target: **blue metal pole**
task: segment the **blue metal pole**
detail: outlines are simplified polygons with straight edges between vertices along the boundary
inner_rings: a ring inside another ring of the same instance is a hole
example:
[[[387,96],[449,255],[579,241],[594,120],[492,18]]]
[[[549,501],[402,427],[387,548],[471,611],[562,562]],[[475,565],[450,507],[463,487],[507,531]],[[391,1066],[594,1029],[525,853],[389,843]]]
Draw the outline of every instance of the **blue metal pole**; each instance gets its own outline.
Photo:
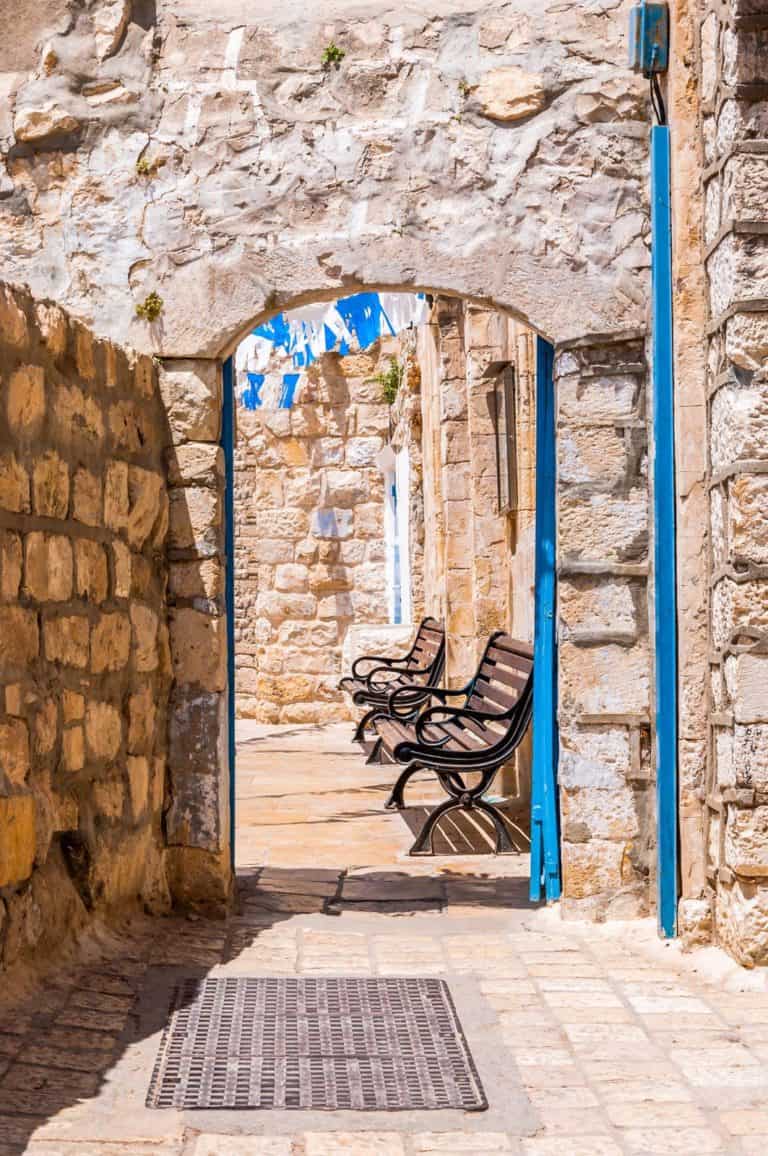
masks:
[[[235,599],[234,565],[235,551],[234,524],[234,378],[233,361],[231,357],[224,362],[222,380],[223,389],[221,443],[224,452],[225,472],[224,516],[225,522],[225,596],[227,651],[227,671],[228,751],[229,767],[230,847],[232,870],[235,866],[235,757],[236,753],[235,732],[235,638],[234,621]]]
[[[557,733],[556,548],[556,452],[555,407],[553,373],[554,349],[547,341],[537,337],[535,594],[532,807],[530,898],[535,902],[544,896],[549,902],[558,899],[561,892],[560,848],[557,785],[558,742]]]
[[[653,368],[653,468],[655,615],[657,836],[658,840],[658,920],[660,933],[668,938],[676,936],[678,887],[678,690],[674,409],[673,323],[670,173],[670,136],[668,126],[654,126],[651,131]]]

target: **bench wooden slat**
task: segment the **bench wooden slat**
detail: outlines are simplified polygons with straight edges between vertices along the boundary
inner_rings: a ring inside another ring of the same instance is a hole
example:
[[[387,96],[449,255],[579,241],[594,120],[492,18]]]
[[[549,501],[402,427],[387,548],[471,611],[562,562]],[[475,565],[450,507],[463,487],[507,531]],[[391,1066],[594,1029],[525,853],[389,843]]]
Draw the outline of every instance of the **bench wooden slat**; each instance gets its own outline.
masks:
[[[506,710],[514,706],[519,698],[519,692],[496,683],[489,683],[482,679],[477,681],[472,697],[478,697]]]
[[[489,648],[487,654],[487,658],[492,661],[506,667],[518,670],[526,674],[530,673],[534,662],[525,655],[518,655],[506,650],[504,650],[492,644]]]
[[[528,680],[528,676],[514,670],[503,668],[497,665],[488,666],[481,670],[479,677],[483,678],[490,682],[495,682],[519,689],[525,686]]]
[[[511,638],[509,635],[501,635],[494,639],[493,646],[497,649],[516,655],[521,655],[531,660],[534,658],[534,650],[532,644]]]

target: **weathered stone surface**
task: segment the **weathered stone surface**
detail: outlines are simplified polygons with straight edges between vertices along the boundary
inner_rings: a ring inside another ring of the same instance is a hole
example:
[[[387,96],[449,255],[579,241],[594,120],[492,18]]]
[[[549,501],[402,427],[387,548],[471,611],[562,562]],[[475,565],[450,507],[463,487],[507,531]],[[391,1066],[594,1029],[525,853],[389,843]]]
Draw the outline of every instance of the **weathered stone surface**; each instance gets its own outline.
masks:
[[[105,548],[101,543],[88,539],[76,539],[74,545],[75,577],[75,590],[78,595],[96,604],[103,602],[108,596],[109,580],[107,556]]]
[[[122,542],[116,539],[111,543],[112,567],[112,590],[115,598],[126,598],[130,596],[132,587],[132,562],[130,549]]]
[[[36,846],[35,817],[35,805],[32,795],[16,795],[8,797],[0,797],[0,829],[3,833],[3,837],[0,841],[0,887],[17,884],[27,879],[31,875],[34,863]]]
[[[5,670],[16,667],[25,667],[37,657],[39,648],[39,632],[37,616],[34,611],[16,606],[0,606],[0,666]]]
[[[89,757],[98,760],[113,760],[118,754],[122,739],[122,724],[120,712],[113,704],[104,701],[90,700],[87,705],[85,719],[85,735]]]
[[[559,602],[564,636],[576,642],[615,641],[631,643],[637,639],[640,627],[637,603],[641,602],[644,592],[640,585],[628,580],[586,577],[563,578],[559,584]]]
[[[650,663],[647,645],[639,643],[629,648],[613,645],[585,648],[566,643],[560,649],[560,674],[561,700],[564,710],[585,716],[633,715],[648,717],[650,702]]]
[[[62,761],[64,769],[69,772],[76,772],[82,769],[85,763],[85,742],[84,727],[76,725],[67,728],[63,731],[62,742]]]
[[[159,620],[157,614],[151,607],[136,603],[132,603],[130,607],[130,619],[132,631],[133,662],[136,670],[142,672],[148,672],[156,670],[159,662],[158,641]]]
[[[127,761],[129,796],[134,822],[138,822],[144,815],[149,803],[150,773],[149,761],[144,756],[128,756]]]
[[[475,89],[473,94],[483,114],[494,120],[508,122],[524,119],[541,111],[545,104],[545,91],[542,77],[517,67],[507,67],[492,70],[485,75]]]
[[[154,695],[151,687],[147,686],[131,695],[128,701],[128,733],[127,748],[129,754],[142,754],[151,752],[155,737],[156,711]]]
[[[628,729],[620,727],[606,727],[574,728],[569,726],[560,729],[561,750],[558,775],[561,785],[567,790],[585,789],[615,791],[622,789],[631,767],[631,741]]]
[[[188,486],[171,490],[170,501],[169,547],[180,550],[193,550],[200,555],[215,555],[220,551],[222,540],[222,504],[220,496],[215,490],[199,486]]]
[[[104,418],[102,408],[94,396],[85,393],[78,385],[63,385],[57,387],[53,394],[53,412],[55,426],[60,440],[66,444],[74,441],[94,448],[103,444],[104,434]]]
[[[54,451],[47,451],[39,457],[35,464],[32,477],[32,510],[37,515],[61,519],[66,518],[68,512],[70,485],[68,464]]]
[[[174,779],[179,774],[208,775],[215,779],[220,769],[219,762],[226,733],[226,701],[222,694],[201,692],[195,689],[178,686],[174,691],[171,703],[169,734],[169,762]]]
[[[119,612],[102,614],[91,630],[91,670],[96,674],[120,670],[126,666],[129,660],[131,645],[131,624],[127,615]]]
[[[648,494],[637,487],[624,496],[596,493],[586,496],[564,492],[559,503],[559,547],[562,558],[578,560],[632,561],[645,560],[648,548]]]
[[[89,626],[88,619],[80,615],[62,615],[57,617],[46,617],[43,622],[43,639],[45,656],[49,661],[81,669],[87,668],[89,657]]]
[[[157,536],[158,522],[164,517],[166,496],[164,479],[161,474],[138,467],[130,466],[128,478],[128,491],[130,510],[125,525],[128,542],[135,549],[141,549],[154,530]]]
[[[4,601],[15,601],[18,597],[22,574],[22,541],[20,536],[12,531],[1,531],[0,536],[0,597]]]
[[[29,597],[39,602],[54,601],[67,601],[71,597],[73,588],[73,551],[70,539],[62,535],[48,535],[35,531],[25,537],[24,590]]]
[[[741,654],[728,659],[726,663],[726,680],[733,706],[734,716],[737,723],[768,722],[768,697],[765,692],[768,676],[768,655]]]
[[[224,621],[192,609],[177,609],[171,616],[170,625],[173,668],[178,685],[194,685],[205,691],[223,691],[226,686],[226,645]]]
[[[188,847],[214,851],[220,847],[223,835],[220,818],[220,788],[216,777],[205,773],[199,774],[190,769],[185,774],[174,776],[172,802],[166,817],[168,840],[171,845],[178,844]]]
[[[0,508],[13,512],[23,513],[28,511],[30,507],[30,490],[28,474],[12,452],[5,452],[0,455]]]
[[[80,468],[75,471],[73,482],[73,492],[72,511],[74,519],[90,526],[98,526],[102,524],[103,516],[103,503],[102,482],[100,477],[84,468]]]
[[[200,485],[217,486],[224,478],[224,456],[223,449],[215,443],[192,443],[175,446],[167,455],[169,485],[174,486]]]
[[[634,798],[631,789],[625,784],[620,789],[598,792],[590,790],[565,791],[561,797],[561,810],[564,839],[569,843],[584,843],[592,839],[605,839],[613,841],[633,839],[639,832],[639,822]]]
[[[587,842],[578,844],[565,844],[563,848],[563,879],[564,892],[569,898],[580,899],[606,893],[615,893],[620,890],[624,882],[623,872],[626,852],[624,843],[593,839]]]
[[[11,784],[19,787],[24,784],[30,769],[30,753],[29,734],[26,722],[21,719],[13,719],[0,722],[0,768]]]
[[[24,439],[31,439],[39,434],[45,415],[45,391],[44,372],[41,366],[25,365],[14,371],[8,380],[6,406],[9,425],[13,436]]]
[[[15,349],[22,349],[26,346],[28,339],[28,326],[25,313],[10,287],[3,284],[0,288],[0,331],[3,341]]]
[[[768,480],[765,476],[743,475],[733,479],[729,492],[730,555],[734,561],[746,560],[762,564],[768,563]]]
[[[202,598],[209,599],[221,597],[223,590],[223,571],[221,563],[216,557],[185,562],[175,562],[170,566],[169,585],[174,597],[187,599]]]
[[[52,101],[47,101],[38,107],[28,106],[17,109],[14,121],[14,131],[17,141],[40,144],[52,138],[70,135],[80,129],[80,120],[66,107]]]
[[[207,442],[217,442],[219,437],[220,415],[220,388],[218,364],[213,361],[173,360],[162,363],[159,380],[160,391],[175,444],[186,441]]]

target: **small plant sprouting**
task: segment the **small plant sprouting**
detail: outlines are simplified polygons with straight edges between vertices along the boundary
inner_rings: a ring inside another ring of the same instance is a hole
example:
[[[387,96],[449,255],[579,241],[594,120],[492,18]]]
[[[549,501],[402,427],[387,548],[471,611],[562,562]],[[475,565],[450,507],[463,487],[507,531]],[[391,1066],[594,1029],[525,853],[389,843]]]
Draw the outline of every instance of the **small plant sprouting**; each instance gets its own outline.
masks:
[[[331,41],[323,51],[321,60],[323,68],[327,71],[332,67],[338,69],[346,54],[345,50],[339,47],[335,42]]]
[[[472,90],[470,85],[467,80],[462,78],[458,84],[458,89],[463,99],[467,99],[470,95]]]
[[[135,307],[135,311],[137,316],[151,323],[159,317],[163,309],[164,302],[157,292],[151,291],[143,302],[137,303]]]
[[[164,160],[157,158],[151,161],[145,156],[141,156],[136,160],[135,170],[138,176],[142,177],[153,178],[157,173]]]
[[[395,357],[390,357],[387,370],[375,376],[375,380],[381,384],[383,388],[384,400],[391,406],[394,402],[404,379],[404,367],[399,363]]]

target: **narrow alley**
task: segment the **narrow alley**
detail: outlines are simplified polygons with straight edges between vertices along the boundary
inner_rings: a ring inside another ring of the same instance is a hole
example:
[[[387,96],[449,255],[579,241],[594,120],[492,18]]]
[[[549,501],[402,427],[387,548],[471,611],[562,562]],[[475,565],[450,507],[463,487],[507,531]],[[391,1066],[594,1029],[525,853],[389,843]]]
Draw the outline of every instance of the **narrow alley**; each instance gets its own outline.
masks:
[[[388,814],[380,804],[391,782],[391,767],[368,767],[349,739],[350,725],[271,726],[242,721],[239,727],[239,911],[230,921],[182,918],[135,922],[119,933],[94,930],[84,963],[60,967],[2,1017],[0,1036],[0,1153],[36,1156],[393,1156],[500,1152],[534,1156],[618,1156],[622,1153],[763,1153],[768,1142],[768,991],[714,948],[683,955],[677,945],[660,943],[650,920],[596,925],[563,922],[554,911],[529,906],[526,854],[498,857],[445,853],[428,860],[408,859],[409,812]],[[183,976],[436,977],[447,979],[489,1103],[487,1112],[158,1111],[144,1106],[174,982]],[[427,787],[413,786],[414,810],[430,797]]]

